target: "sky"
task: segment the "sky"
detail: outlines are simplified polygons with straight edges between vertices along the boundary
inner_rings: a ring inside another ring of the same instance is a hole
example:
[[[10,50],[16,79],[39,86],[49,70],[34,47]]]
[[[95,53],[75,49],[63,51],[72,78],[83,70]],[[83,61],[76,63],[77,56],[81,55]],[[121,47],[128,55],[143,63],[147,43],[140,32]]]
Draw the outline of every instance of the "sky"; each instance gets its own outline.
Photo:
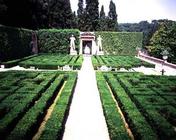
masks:
[[[113,0],[116,5],[116,8],[118,16],[118,23],[137,23],[141,21],[146,20],[150,22],[155,19],[167,19],[176,21],[176,0]],[[105,13],[107,14],[109,10],[109,4],[110,0],[99,0],[99,9],[103,3],[105,9]],[[70,0],[72,9],[73,11],[77,11],[78,6],[78,0]]]

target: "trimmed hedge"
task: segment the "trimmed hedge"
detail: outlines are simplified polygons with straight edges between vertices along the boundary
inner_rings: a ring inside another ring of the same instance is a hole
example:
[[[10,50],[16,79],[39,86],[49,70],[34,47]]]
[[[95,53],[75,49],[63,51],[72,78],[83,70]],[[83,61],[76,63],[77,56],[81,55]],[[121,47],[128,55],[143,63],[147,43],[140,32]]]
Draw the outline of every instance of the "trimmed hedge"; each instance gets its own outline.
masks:
[[[107,54],[125,55],[135,55],[136,53],[136,48],[140,48],[142,47],[143,35],[141,32],[109,32],[96,32],[96,36],[101,35],[102,39],[103,39],[102,42],[103,49],[106,55]]]
[[[30,55],[31,51],[30,45],[31,39],[32,30],[30,30],[19,28],[14,28],[1,25],[0,26],[0,61],[6,61],[10,60],[17,59]]]
[[[102,73],[97,73],[96,75],[98,88],[100,93],[101,100],[103,108],[109,132],[109,133],[111,140],[126,140],[130,139],[129,135],[128,134],[122,119],[121,116],[118,111],[115,103],[113,99],[107,86],[106,81]]]
[[[63,65],[68,65],[74,69],[80,69],[82,64],[83,58],[83,56],[77,55],[77,56],[61,54],[56,54],[57,53],[53,54],[41,54],[36,57],[34,57],[30,59],[24,60],[26,61],[22,61],[18,64],[21,66],[27,68],[34,67],[40,69],[58,69],[58,66],[61,67],[65,66]]]
[[[54,80],[56,76],[56,74],[48,73],[48,77],[46,72],[41,74],[36,77],[36,74],[32,75],[30,73],[32,72],[27,72],[31,75],[25,75],[26,72],[18,72],[13,76],[20,76],[20,74],[22,78],[22,74],[24,73],[25,79],[23,80],[21,79],[21,80],[17,86],[19,86],[23,84],[27,86],[30,82],[30,79],[28,83],[26,80],[27,76],[33,77],[34,75],[35,79],[35,81],[37,80],[41,80],[41,78],[47,78],[42,82],[41,82],[39,86],[38,86],[32,91],[28,91],[27,88],[23,87],[20,88],[21,90],[21,92],[16,91],[15,94],[11,95],[10,95],[0,103],[0,107],[3,108],[7,109],[7,110],[4,115],[3,113],[3,118],[0,119],[0,134],[2,138],[2,139],[6,137],[10,131],[11,131],[18,121],[19,120],[23,117],[27,110],[31,108],[35,103],[35,101],[37,101],[48,88],[50,85]],[[3,72],[6,74],[11,74],[8,72]],[[27,98],[25,98],[25,95],[26,95]],[[10,79],[7,80],[10,81]],[[22,96],[23,94],[24,96]],[[23,88],[23,91],[22,89]],[[12,105],[14,106],[11,106]]]
[[[105,79],[106,77],[107,82],[112,90],[113,93],[122,110],[129,125],[135,138],[135,139],[150,140],[154,140],[158,139],[156,134],[143,116],[138,109],[132,100],[131,100],[126,92],[120,84],[119,81],[117,81],[113,75],[114,74],[106,74]]]
[[[92,59],[93,65],[95,69],[104,65],[108,66],[108,67],[120,69],[120,68],[131,69],[131,68],[143,66],[148,67],[153,67],[156,65],[151,64],[134,57],[135,56],[119,56],[109,55],[105,55],[103,56],[93,56]]]
[[[53,82],[50,86],[45,92],[42,96],[35,104],[32,108],[28,110],[28,111],[15,127],[15,128],[8,137],[8,139],[25,139],[26,137],[31,138],[32,138],[33,134],[38,129],[39,125],[40,124],[42,120],[41,118],[43,118],[45,113],[47,110],[47,106],[51,105],[52,97],[53,99],[56,95],[58,90],[62,85],[64,81],[63,78],[64,77],[63,75],[59,75]]]
[[[73,94],[77,79],[76,77],[76,73],[69,73],[68,76],[68,78],[63,90],[62,91],[59,99],[56,103],[56,105],[51,116],[47,122],[45,126],[45,128],[40,138],[38,139],[43,140],[50,140],[52,137],[52,140],[58,140],[62,139],[65,127],[65,125],[68,115],[70,107],[71,102],[72,100]]]
[[[54,29],[41,29],[43,30],[39,30],[38,33],[39,49],[41,53],[62,53],[68,54],[69,52],[70,39],[71,35],[74,35],[75,39],[76,37],[75,43],[77,47],[79,44],[79,34],[80,34],[79,30],[75,29],[66,29],[62,30]]]
[[[9,61],[5,62],[1,62],[3,63],[1,64],[5,66],[5,68],[10,68],[19,64],[19,62],[24,61],[26,60],[37,56],[35,53],[34,55],[32,55],[22,58]]]

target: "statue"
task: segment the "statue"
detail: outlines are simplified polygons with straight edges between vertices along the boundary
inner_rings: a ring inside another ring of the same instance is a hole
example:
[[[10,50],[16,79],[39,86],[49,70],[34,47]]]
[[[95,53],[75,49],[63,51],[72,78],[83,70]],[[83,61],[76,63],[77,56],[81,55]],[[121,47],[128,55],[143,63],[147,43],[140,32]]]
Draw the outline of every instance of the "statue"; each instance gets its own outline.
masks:
[[[71,50],[75,50],[75,37],[72,35],[70,38],[70,48]]]
[[[99,35],[97,39],[98,41],[98,51],[102,51],[102,39],[100,35]]]
[[[30,53],[34,54],[38,54],[38,48],[37,41],[37,37],[36,32],[33,31],[32,34],[32,39],[30,43],[30,47],[32,50],[32,52]]]
[[[102,39],[100,35],[99,35],[97,39],[98,40],[97,47],[97,55],[104,55],[104,53],[102,47]]]
[[[76,40],[74,36],[72,35],[70,38],[70,55],[77,55],[77,51],[75,49],[75,40]]]
[[[90,54],[90,49],[86,44],[84,51],[85,54]]]

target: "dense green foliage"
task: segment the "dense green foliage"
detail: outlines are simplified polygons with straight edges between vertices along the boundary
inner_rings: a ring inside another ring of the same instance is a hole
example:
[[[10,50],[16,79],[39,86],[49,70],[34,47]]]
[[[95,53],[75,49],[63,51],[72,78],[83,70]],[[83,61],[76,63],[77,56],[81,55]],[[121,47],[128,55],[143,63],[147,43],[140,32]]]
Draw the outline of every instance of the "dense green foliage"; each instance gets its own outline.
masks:
[[[101,35],[102,39],[103,49],[106,55],[107,54],[125,55],[135,55],[136,53],[136,48],[141,48],[142,46],[142,42],[143,38],[142,33],[138,33],[134,32],[135,33],[122,32],[124,33],[118,32],[96,32],[96,36]]]
[[[54,28],[65,29],[79,28],[82,31],[88,31],[107,30],[105,31],[114,30],[117,26],[117,19],[116,8],[115,3],[111,0],[109,6],[109,13],[102,24],[102,20],[100,20],[99,13],[99,0],[86,0],[85,2],[86,6],[84,6],[84,4],[82,0],[78,0],[78,9],[77,14],[78,16],[72,11],[70,3],[70,0],[48,0],[50,1],[44,0],[24,0],[26,1],[20,0],[16,1],[6,0],[0,0],[0,24],[17,27],[22,27],[32,29]],[[100,27],[100,25],[102,26],[104,27]]]
[[[73,27],[74,19],[70,4],[70,0],[52,0],[48,1],[44,0],[24,0],[26,1],[20,0],[16,1],[6,0],[1,0],[0,4],[2,4],[0,7],[3,10],[0,10],[0,15],[1,19],[0,23],[3,24],[18,27],[23,27],[32,29],[45,28],[49,28],[53,27],[60,28],[71,28]]]
[[[1,11],[0,12],[0,16],[1,18],[0,23],[3,24],[17,27],[21,27],[33,29],[40,28],[47,28],[48,26],[48,8],[49,10],[48,2],[44,0],[22,0],[15,1],[7,0],[1,0],[3,7],[2,6],[3,10]]]
[[[92,59],[93,65],[96,70],[99,66],[99,68],[104,65],[108,66],[106,67],[111,67],[112,69],[113,70],[122,68],[129,69],[136,67],[144,66],[147,67],[153,67],[155,66],[151,64],[140,60],[141,59],[136,58],[133,56],[112,56],[108,55],[106,56],[93,56]]]
[[[150,54],[156,57],[161,58],[162,58],[162,51],[167,50],[169,53],[169,61],[176,63],[176,22],[172,21],[167,21],[167,20],[160,23],[160,29],[155,32],[150,41],[150,46],[148,47],[149,51]]]
[[[145,50],[146,48],[150,55],[151,55],[158,58],[162,58],[162,51],[167,50],[169,53],[169,59],[167,59],[171,62],[176,63],[176,41],[175,35],[176,31],[176,22],[174,21],[163,19],[165,20],[154,20],[150,23],[146,21],[142,21],[138,23],[132,23],[134,24],[129,23],[125,23],[119,24],[118,29],[123,32],[125,31],[130,32],[143,32],[144,39],[143,40],[143,47]]]
[[[104,10],[104,6],[102,5],[100,13],[99,12],[99,4],[98,0],[86,0],[86,5],[84,9],[84,4],[82,0],[79,0],[78,3],[78,12],[77,10],[78,17],[78,21],[77,26],[79,30],[84,31],[116,31],[117,29],[117,16],[115,3],[111,0],[109,6],[109,12],[107,16],[105,14]]]
[[[52,134],[52,139],[61,139],[62,134],[64,129],[65,122],[65,118],[67,118],[70,104],[76,80],[76,73],[72,73],[50,72],[30,72],[13,71],[9,72],[0,72],[0,79],[4,81],[0,83],[0,119],[1,117],[0,124],[0,131],[1,139],[31,139],[36,133],[41,124],[45,120],[43,120],[46,114],[48,109],[52,104],[59,92],[61,97],[57,100],[56,106],[54,108],[54,113],[52,113],[51,117],[46,124],[45,128],[44,133],[45,138],[50,138]],[[45,133],[47,129],[51,133]],[[65,80],[68,83],[64,84]],[[52,124],[51,126],[47,124]],[[59,124],[57,125],[52,125],[54,124]]]
[[[99,27],[99,20],[98,22],[99,18],[99,4],[98,0],[86,0],[86,7],[85,11],[86,9],[86,15],[85,13],[86,17],[85,20],[86,26],[86,30],[89,31],[96,31]]]
[[[122,120],[120,113],[118,112],[116,104],[113,99],[111,94],[110,93],[109,89],[106,83],[106,81],[102,74],[101,73],[97,73],[96,77],[97,79],[97,83],[100,94],[102,104],[104,112],[104,113],[106,120],[109,132],[109,133],[111,140],[126,140],[130,139],[127,132],[125,128],[125,125]]]
[[[39,48],[39,51],[42,53],[57,53],[68,54],[70,49],[70,38],[73,34],[76,39],[75,43],[77,48],[79,44],[79,30],[73,29],[66,29],[62,30],[52,29],[43,29],[38,31]]]
[[[41,54],[39,55],[20,62],[19,65],[26,68],[34,67],[40,69],[56,69],[61,68],[66,65],[69,65],[71,69],[73,66],[73,69],[80,69],[82,64],[83,58],[83,57],[78,55],[76,56],[67,55],[59,54]]]
[[[111,0],[110,2],[109,9],[108,18],[109,16],[108,29],[114,31],[115,31],[117,26],[117,18],[116,7],[115,3]]]
[[[5,62],[0,63],[3,65],[4,65],[5,68],[10,68],[14,66],[16,66],[20,63],[18,62],[24,61],[31,58],[38,56],[36,55],[32,55],[18,59],[13,60]]]
[[[16,59],[24,57],[30,55],[32,51],[32,48],[30,48],[30,43],[32,39],[31,38],[32,32],[33,31],[19,28],[13,28],[0,25],[0,61],[4,61]]]
[[[65,128],[65,124],[68,116],[69,111],[72,98],[75,84],[76,84],[76,74],[72,73],[70,73],[69,75],[68,73],[67,81],[61,94],[59,99],[56,103],[56,107],[54,109],[50,119],[47,122],[45,126],[45,128],[40,138],[41,140],[46,139],[50,139],[51,137],[55,140],[62,139],[62,136]]]
[[[154,20],[150,23],[147,21],[142,21],[138,23],[120,23],[118,26],[118,30],[121,32],[143,32],[143,47],[144,47],[150,43],[150,40],[152,36],[155,32],[158,29],[160,20]]]
[[[60,0],[54,1],[56,0],[51,0],[49,3],[49,26],[52,27],[58,28],[61,29],[65,29],[69,28],[68,29],[72,28],[74,18],[73,20],[73,14],[71,9],[70,0]]]
[[[176,115],[176,106],[175,102],[176,98],[175,91],[176,93],[175,85],[176,77],[160,76],[148,76],[137,73],[103,73],[106,80],[101,80],[100,85],[104,85],[99,88],[101,94],[104,93],[106,98],[103,102],[108,103],[109,99],[106,94],[108,93],[107,88],[105,82],[107,82],[110,88],[109,94],[113,93],[115,99],[118,103],[135,139],[149,140],[158,139],[175,139],[176,135],[174,129],[173,129],[175,125],[176,121],[175,119]],[[104,108],[104,113],[108,112],[108,108]],[[97,74],[97,77],[100,77],[100,74]],[[112,135],[116,135],[113,132]]]

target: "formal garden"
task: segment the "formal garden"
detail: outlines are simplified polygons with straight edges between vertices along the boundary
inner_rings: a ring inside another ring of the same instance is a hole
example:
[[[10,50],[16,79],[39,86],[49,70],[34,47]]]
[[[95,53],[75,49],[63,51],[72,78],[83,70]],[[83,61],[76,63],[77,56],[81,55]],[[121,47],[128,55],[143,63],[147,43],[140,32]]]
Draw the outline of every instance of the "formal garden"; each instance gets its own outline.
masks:
[[[0,113],[1,111],[0,118],[1,118],[0,123],[0,131],[1,139],[31,139],[36,135],[39,128],[45,117],[49,114],[47,110],[52,107],[49,121],[46,120],[45,128],[40,138],[46,139],[52,136],[53,140],[54,139],[60,138],[63,130],[64,130],[64,122],[67,117],[70,104],[75,84],[76,84],[76,73],[72,72],[67,73],[65,72],[35,72],[13,71],[6,72],[0,72],[0,78],[2,82],[0,84]],[[51,131],[51,126],[54,131]]]
[[[127,134],[126,127],[122,118],[122,114],[130,128],[135,139],[147,139],[145,140],[152,139],[176,139],[175,126],[175,106],[175,101],[176,97],[175,93],[176,77],[154,76],[147,76],[140,73],[120,73],[112,72],[110,73],[97,73],[97,77],[99,92],[100,90],[101,99],[110,134],[111,139],[130,139],[131,135]],[[120,108],[117,110],[117,106]]]
[[[117,13],[116,4],[121,7],[122,2],[113,0],[79,0],[75,1],[65,0],[21,0],[17,1],[9,0],[0,0],[0,140],[111,140],[176,140],[176,21],[170,20],[162,16],[165,19],[153,19],[149,22],[147,13],[160,13],[159,9],[166,9],[162,14],[163,16],[168,9],[174,10],[173,7],[169,8],[167,2],[163,3],[166,7],[159,8],[152,12],[152,8],[156,6],[154,1],[149,8],[143,1],[144,8],[141,6],[140,2],[136,1],[132,3],[128,2],[125,10],[126,18],[134,17],[135,18],[139,17],[138,13],[142,13],[142,9],[147,9],[146,14],[141,16],[146,20],[136,23],[120,23],[118,18],[122,18],[121,12]],[[77,11],[72,10],[73,6],[77,2]],[[131,9],[134,5],[139,6],[131,11]],[[109,2],[109,5],[105,5],[104,1]],[[109,6],[109,11],[107,11],[107,6]]]
[[[74,94],[76,85],[79,78],[79,73],[84,62],[85,57],[91,57],[91,62],[96,73],[96,80],[107,127],[109,136],[111,140],[123,139],[139,139],[143,140],[172,139],[176,139],[176,86],[176,76],[164,76],[148,75],[136,72],[131,69],[143,67],[155,69],[155,65],[138,58],[137,56],[136,49],[142,46],[142,33],[126,33],[104,32],[95,32],[95,37],[101,36],[102,40],[104,55],[93,55],[87,54],[69,55],[69,48],[71,34],[75,36],[75,51],[79,52],[80,41],[79,38],[80,30],[57,30],[55,29],[35,31],[4,26],[0,26],[1,44],[3,46],[1,50],[0,95],[0,135],[2,139],[62,139],[66,128],[66,124]],[[36,54],[30,46],[32,33],[32,43],[35,43],[34,35],[37,36],[38,49]],[[109,72],[102,72],[101,67],[107,67]],[[120,72],[121,69],[125,69],[127,72]],[[12,69],[17,67],[21,69]],[[85,73],[90,73],[85,70]]]

